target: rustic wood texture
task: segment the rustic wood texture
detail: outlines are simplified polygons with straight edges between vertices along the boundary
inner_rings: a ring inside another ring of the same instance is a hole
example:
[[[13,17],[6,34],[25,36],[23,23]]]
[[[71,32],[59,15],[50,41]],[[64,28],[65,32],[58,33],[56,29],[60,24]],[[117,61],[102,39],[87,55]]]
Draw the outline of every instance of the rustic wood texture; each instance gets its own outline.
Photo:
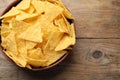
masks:
[[[0,55],[0,80],[120,80],[120,0],[63,0],[63,2],[72,13],[75,18],[76,34],[76,36],[77,42],[73,49],[73,50],[67,58],[66,60],[65,60],[60,64],[52,69],[45,71],[36,72],[32,72],[21,69],[20,69],[12,64],[1,54]],[[0,13],[5,9],[7,5],[13,1],[14,0],[0,0]]]

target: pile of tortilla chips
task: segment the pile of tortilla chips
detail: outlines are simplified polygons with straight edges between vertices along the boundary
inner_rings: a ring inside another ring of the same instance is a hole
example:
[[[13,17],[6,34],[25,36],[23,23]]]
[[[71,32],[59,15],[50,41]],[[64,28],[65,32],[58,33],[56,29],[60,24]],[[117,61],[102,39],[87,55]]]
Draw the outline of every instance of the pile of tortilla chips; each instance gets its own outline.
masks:
[[[4,49],[5,54],[14,61],[17,65],[21,67],[25,67],[31,69],[34,67],[43,67],[51,65],[53,63],[59,59],[68,52],[66,51],[72,49],[71,46],[75,44],[75,36],[74,27],[73,23],[71,23],[67,20],[73,20],[73,18],[71,14],[65,7],[60,0],[22,0],[17,6],[13,7],[6,13],[1,17],[2,21],[1,34],[2,43],[1,44]]]

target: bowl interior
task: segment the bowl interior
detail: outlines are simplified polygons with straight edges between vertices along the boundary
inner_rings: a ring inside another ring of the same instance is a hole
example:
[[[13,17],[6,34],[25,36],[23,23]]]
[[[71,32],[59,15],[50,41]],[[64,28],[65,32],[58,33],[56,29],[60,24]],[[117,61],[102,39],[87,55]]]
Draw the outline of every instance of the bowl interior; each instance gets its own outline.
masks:
[[[35,71],[45,70],[51,68],[55,66],[61,62],[68,56],[69,52],[69,50],[65,55],[58,60],[52,64],[46,67],[42,67],[30,69],[30,70]],[[12,7],[17,5],[21,0],[16,0],[9,5],[7,7],[2,13],[1,15],[0,13],[0,17],[1,16],[10,10]],[[1,52],[10,60],[15,64],[3,51]],[[74,21],[72,20],[67,20],[71,23]],[[2,23],[0,19],[0,26],[1,28],[1,23]],[[2,51],[3,49],[0,44],[1,49]],[[0,38],[0,42],[1,44],[1,36]]]

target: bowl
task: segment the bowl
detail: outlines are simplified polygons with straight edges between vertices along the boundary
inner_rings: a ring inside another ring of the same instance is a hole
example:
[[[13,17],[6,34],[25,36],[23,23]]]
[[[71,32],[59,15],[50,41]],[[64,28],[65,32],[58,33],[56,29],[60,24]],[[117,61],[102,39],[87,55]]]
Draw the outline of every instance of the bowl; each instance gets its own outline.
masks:
[[[1,45],[0,44],[1,50],[1,51],[5,56],[6,58],[7,56],[7,59],[13,63],[14,64],[21,68],[26,69],[32,71],[38,71],[50,69],[61,63],[69,54],[71,52],[69,51],[59,59],[57,61],[46,67],[42,67],[34,68],[30,69],[18,66],[14,61],[9,58],[3,51],[3,49]],[[9,11],[12,7],[17,5],[21,0],[16,0],[14,1],[6,7],[6,8],[2,13],[1,15],[0,13],[0,16],[4,15],[5,13]],[[73,24],[73,20],[68,21],[71,23],[72,22]],[[1,23],[2,23],[0,19],[0,26],[1,28]],[[1,41],[1,37],[0,39]],[[0,43],[1,43],[1,42],[0,41]]]

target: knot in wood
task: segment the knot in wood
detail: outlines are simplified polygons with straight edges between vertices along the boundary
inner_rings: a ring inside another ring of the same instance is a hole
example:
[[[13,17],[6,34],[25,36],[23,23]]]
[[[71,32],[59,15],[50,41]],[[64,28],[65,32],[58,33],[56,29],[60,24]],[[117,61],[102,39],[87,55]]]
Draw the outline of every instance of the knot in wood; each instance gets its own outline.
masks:
[[[104,54],[100,51],[96,50],[97,51],[94,51],[92,55],[94,57],[92,58],[98,59],[102,57],[103,55]]]

